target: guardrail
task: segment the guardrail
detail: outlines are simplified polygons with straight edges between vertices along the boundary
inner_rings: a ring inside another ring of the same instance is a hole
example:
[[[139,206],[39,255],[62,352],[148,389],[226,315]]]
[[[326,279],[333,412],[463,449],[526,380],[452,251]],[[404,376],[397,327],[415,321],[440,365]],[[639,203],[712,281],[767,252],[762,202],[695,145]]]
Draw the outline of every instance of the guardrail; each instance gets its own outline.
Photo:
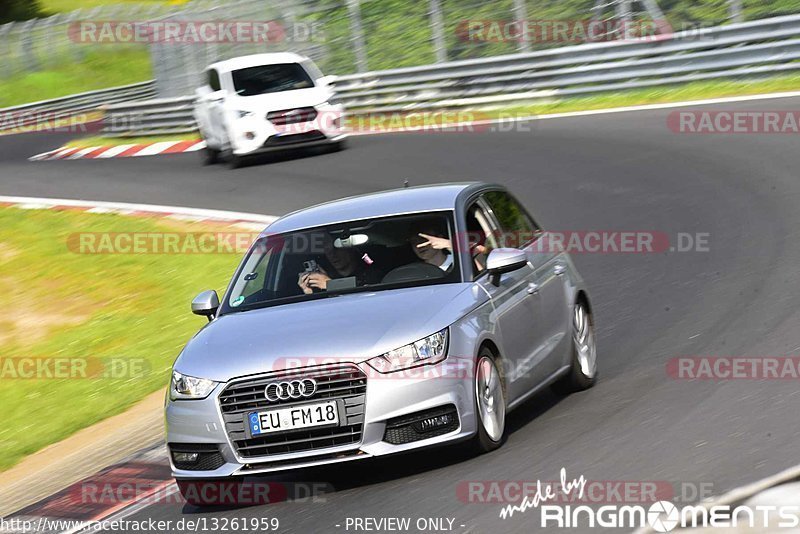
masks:
[[[570,96],[676,84],[708,79],[759,77],[800,69],[800,16],[794,15],[732,25],[678,33],[649,40],[587,44],[535,52],[341,76],[334,85],[337,95],[351,114],[402,112],[421,110],[504,105]],[[104,131],[109,135],[146,135],[187,132],[195,129],[191,112],[192,96],[134,104],[121,104],[108,106]]]
[[[0,130],[5,125],[12,125],[16,127],[29,127],[43,123],[48,123],[80,114],[97,110],[98,106],[125,102],[125,106],[134,101],[150,99],[156,95],[154,81],[149,81],[130,85],[87,92],[54,99],[5,108],[0,108]]]

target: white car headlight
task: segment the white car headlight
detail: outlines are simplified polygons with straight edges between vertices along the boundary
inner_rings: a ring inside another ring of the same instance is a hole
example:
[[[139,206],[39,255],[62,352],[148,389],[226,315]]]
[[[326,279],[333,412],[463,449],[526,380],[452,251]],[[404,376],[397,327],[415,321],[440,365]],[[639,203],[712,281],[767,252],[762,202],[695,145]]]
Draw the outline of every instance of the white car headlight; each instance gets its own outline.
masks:
[[[218,383],[211,380],[193,377],[185,375],[173,370],[170,388],[170,400],[197,400],[206,398],[214,389]]]
[[[370,366],[380,373],[389,373],[422,365],[429,365],[441,362],[447,357],[448,329],[444,329],[420,340],[366,361]]]

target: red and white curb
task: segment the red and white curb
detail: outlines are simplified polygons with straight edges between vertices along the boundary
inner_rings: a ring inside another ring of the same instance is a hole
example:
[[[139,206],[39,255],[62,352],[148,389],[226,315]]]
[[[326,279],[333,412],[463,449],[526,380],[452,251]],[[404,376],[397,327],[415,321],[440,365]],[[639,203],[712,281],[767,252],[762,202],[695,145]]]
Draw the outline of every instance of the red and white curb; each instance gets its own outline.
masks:
[[[196,140],[161,142],[149,144],[128,144],[113,146],[73,147],[63,147],[27,158],[32,161],[75,159],[97,159],[150,156],[166,154],[192,152],[200,150],[205,147],[205,142]]]
[[[191,208],[172,206],[113,202],[48,198],[9,196],[0,196],[0,206],[15,207],[21,209],[36,210],[79,211],[90,213],[110,213],[130,216],[153,217],[165,218],[187,222],[195,222],[218,223],[232,226],[252,231],[261,231],[278,217],[273,216],[249,213],[197,208]]]

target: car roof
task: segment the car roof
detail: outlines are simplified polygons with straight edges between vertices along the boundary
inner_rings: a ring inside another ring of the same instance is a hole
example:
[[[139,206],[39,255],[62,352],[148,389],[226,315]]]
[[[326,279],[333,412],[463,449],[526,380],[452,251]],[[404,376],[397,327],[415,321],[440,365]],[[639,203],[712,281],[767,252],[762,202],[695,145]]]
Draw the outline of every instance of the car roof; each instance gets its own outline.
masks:
[[[309,59],[296,53],[282,52],[280,53],[265,53],[242,56],[214,63],[208,66],[208,69],[214,68],[221,72],[227,72],[255,66],[266,65],[289,63],[297,63]]]
[[[411,187],[385,191],[345,198],[320,204],[290,213],[278,219],[266,228],[265,233],[274,234],[351,221],[402,214],[449,210],[455,209],[459,196],[486,188],[490,185],[479,182],[465,182]]]

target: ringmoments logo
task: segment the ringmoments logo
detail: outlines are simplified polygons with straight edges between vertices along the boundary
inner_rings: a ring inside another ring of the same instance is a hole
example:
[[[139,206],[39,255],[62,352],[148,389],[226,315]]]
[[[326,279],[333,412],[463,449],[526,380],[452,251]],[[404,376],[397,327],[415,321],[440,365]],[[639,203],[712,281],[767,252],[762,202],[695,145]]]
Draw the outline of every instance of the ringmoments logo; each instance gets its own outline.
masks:
[[[695,528],[700,527],[727,528],[748,527],[752,529],[785,528],[800,528],[800,505],[776,506],[771,505],[741,506],[719,505],[710,506],[692,505],[679,507],[665,499],[648,505],[636,504],[611,504],[595,507],[585,504],[555,504],[571,496],[570,502],[582,502],[589,481],[582,475],[574,479],[567,479],[566,468],[560,470],[560,492],[550,484],[537,481],[535,493],[526,495],[518,504],[507,504],[500,509],[499,517],[504,520],[532,509],[540,509],[540,528],[644,528],[648,527],[659,533],[670,532],[678,528]]]

